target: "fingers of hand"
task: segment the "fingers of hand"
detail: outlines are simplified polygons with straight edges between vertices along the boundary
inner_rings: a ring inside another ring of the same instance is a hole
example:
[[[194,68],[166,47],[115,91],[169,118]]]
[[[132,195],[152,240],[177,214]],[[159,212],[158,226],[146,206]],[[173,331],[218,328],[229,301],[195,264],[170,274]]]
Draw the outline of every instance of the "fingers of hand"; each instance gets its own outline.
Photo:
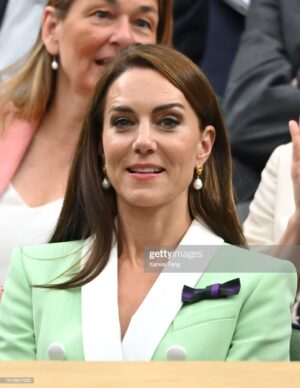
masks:
[[[299,161],[300,163],[300,127],[297,123],[296,121],[290,121],[289,124],[290,133],[292,138],[293,150],[293,161],[294,163]]]

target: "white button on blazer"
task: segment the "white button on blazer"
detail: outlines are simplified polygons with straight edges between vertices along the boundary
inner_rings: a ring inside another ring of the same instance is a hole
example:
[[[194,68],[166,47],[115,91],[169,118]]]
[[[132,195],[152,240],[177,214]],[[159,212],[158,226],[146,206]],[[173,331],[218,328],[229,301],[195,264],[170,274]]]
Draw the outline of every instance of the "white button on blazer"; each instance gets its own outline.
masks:
[[[166,354],[167,360],[180,361],[186,360],[186,358],[187,354],[185,349],[182,346],[178,345],[173,345],[168,348]]]
[[[60,361],[64,359],[65,354],[65,350],[63,345],[59,343],[52,343],[48,348],[48,354],[50,359],[53,360]]]

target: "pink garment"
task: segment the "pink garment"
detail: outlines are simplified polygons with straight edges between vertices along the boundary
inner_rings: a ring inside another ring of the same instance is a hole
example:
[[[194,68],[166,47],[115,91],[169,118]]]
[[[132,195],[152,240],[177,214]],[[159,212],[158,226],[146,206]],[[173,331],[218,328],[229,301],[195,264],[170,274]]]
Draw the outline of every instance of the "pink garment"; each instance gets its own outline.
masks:
[[[7,186],[11,181],[19,166],[31,142],[36,131],[37,125],[29,122],[18,120],[14,120],[12,124],[5,131],[4,137],[0,139],[0,197],[5,190]]]

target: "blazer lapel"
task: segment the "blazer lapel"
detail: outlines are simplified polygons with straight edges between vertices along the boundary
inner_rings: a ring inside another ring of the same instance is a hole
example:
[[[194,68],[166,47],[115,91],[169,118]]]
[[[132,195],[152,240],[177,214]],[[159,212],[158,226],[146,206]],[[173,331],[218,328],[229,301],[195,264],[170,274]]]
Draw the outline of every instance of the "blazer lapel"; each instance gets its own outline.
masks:
[[[32,139],[37,127],[37,124],[30,123],[23,121],[15,120],[8,129],[4,132],[4,137],[0,139],[0,195],[4,192],[7,186],[12,179],[20,164],[20,163],[26,152]]]
[[[121,343],[121,337],[118,306],[118,286],[117,282],[118,274],[118,265],[117,246],[115,245],[112,250],[109,260],[106,266],[99,276],[92,281],[82,287],[81,295],[82,301],[82,329],[83,345],[85,360],[90,361],[119,361],[123,359]],[[85,257],[90,245],[88,243],[83,250],[83,257]]]
[[[182,306],[181,297],[182,289],[185,284],[193,288],[198,281],[207,266],[224,240],[216,236],[203,227],[200,223],[194,220],[189,229],[183,238],[179,246],[210,245],[210,249],[204,254],[199,267],[195,272],[187,273],[172,273],[162,272],[151,289],[136,313],[132,318],[130,324],[124,337],[122,346],[123,350],[124,360],[135,360],[146,361],[151,359],[157,347],[177,313]]]

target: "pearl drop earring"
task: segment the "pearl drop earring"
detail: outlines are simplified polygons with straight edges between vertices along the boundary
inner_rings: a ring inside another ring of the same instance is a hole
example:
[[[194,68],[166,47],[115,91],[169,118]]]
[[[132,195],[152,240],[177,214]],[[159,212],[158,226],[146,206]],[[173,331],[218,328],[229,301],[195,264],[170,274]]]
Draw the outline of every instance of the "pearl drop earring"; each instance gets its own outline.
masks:
[[[200,178],[203,169],[201,165],[198,165],[196,168],[196,176],[197,176],[194,182],[193,183],[193,188],[196,190],[201,190],[203,186],[202,180]]]
[[[52,60],[51,65],[52,70],[57,71],[59,67],[59,64],[55,56],[54,56]]]
[[[102,181],[102,188],[106,190],[108,190],[111,186],[111,184],[106,174],[106,168],[104,165],[103,170],[103,172],[105,176]]]

